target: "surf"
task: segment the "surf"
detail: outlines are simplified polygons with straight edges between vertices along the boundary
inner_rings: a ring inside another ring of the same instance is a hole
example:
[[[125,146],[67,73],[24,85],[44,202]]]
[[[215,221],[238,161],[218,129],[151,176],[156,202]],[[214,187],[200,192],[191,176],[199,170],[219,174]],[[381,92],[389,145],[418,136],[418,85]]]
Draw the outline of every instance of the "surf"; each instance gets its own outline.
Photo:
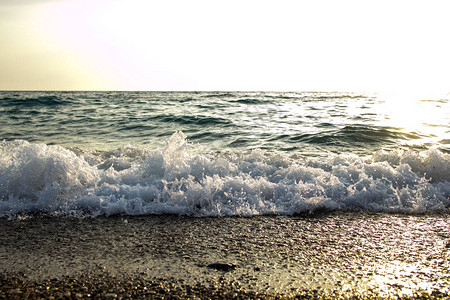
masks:
[[[371,156],[360,156],[343,154],[326,157],[306,157],[294,154],[287,155],[258,149],[247,152],[230,150],[223,152],[209,151],[200,145],[190,143],[183,132],[176,132],[166,141],[164,146],[153,149],[130,145],[111,151],[95,151],[71,150],[60,146],[32,143],[21,140],[0,142],[0,218],[39,213],[62,216],[137,215],[170,214],[199,217],[239,216],[312,214],[325,211],[362,211],[415,214],[448,213],[450,208],[450,156],[437,150],[417,151],[379,151]]]

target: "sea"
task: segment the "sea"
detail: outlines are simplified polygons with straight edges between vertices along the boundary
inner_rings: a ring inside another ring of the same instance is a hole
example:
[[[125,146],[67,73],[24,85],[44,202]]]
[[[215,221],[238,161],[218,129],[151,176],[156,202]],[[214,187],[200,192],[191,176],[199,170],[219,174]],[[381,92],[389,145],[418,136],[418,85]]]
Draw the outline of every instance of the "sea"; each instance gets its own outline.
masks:
[[[400,213],[409,215],[446,214],[450,213],[450,96],[402,101],[376,94],[329,92],[30,92],[1,91],[0,99],[0,217],[13,220],[41,216],[75,217],[173,215],[192,217],[235,217],[312,215],[330,212]]]

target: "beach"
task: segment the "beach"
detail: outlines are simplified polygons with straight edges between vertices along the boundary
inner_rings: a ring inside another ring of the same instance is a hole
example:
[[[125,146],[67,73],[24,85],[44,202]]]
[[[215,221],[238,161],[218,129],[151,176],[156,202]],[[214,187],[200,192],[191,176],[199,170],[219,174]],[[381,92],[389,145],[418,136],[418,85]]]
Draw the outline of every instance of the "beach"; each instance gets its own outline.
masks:
[[[448,260],[450,249],[450,217],[441,215],[421,216],[366,213],[346,213],[313,215],[283,216],[267,216],[247,218],[194,218],[165,215],[134,217],[126,216],[87,218],[73,218],[35,217],[11,221],[2,219],[0,223],[5,232],[0,239],[1,291],[2,298],[44,297],[87,298],[129,297],[208,298],[384,298],[440,298],[449,296],[450,277]]]

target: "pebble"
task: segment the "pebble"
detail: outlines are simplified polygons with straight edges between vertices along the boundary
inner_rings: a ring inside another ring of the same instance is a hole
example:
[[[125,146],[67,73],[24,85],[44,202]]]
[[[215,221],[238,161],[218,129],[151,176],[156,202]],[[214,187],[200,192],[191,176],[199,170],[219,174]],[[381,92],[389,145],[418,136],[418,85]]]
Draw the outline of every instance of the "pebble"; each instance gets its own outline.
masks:
[[[209,268],[210,268],[218,270],[227,272],[233,270],[237,268],[237,265],[226,263],[213,263],[206,266]]]

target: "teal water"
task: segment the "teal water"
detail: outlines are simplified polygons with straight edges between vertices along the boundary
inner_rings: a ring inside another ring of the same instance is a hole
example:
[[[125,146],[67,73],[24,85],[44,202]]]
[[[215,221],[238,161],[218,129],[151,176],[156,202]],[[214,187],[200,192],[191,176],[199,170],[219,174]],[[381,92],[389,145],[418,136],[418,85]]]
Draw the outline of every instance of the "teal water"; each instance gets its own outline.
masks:
[[[440,112],[441,118],[432,118],[432,124],[420,124],[420,112],[407,118],[418,119],[419,128],[403,128],[405,120],[392,121],[392,112],[382,97],[339,93],[304,93],[186,92],[0,92],[0,138],[5,140],[22,139],[33,142],[94,149],[111,149],[127,144],[153,147],[161,144],[176,131],[184,131],[190,142],[202,144],[214,151],[233,149],[245,150],[257,148],[262,149],[316,155],[330,152],[368,154],[383,148],[410,148],[425,149],[436,147],[442,151],[449,153],[450,126],[449,100],[421,101],[419,108],[426,106],[429,115],[433,115],[433,111]],[[401,114],[403,108],[397,107],[398,111],[393,113]]]

